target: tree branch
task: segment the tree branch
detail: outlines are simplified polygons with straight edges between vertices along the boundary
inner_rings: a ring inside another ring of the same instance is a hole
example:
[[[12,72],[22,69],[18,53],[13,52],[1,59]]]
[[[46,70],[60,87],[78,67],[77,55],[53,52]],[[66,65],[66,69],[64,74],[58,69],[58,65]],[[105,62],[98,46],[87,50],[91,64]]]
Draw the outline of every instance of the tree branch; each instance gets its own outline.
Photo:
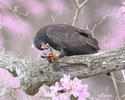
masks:
[[[95,54],[85,55],[74,56],[66,57],[61,58],[58,60],[53,64],[49,64],[47,63],[41,64],[37,61],[33,61],[25,58],[26,59],[20,59],[8,54],[5,54],[5,52],[0,52],[0,67],[5,69],[9,71],[13,76],[17,76],[19,78],[20,82],[20,88],[24,91],[29,95],[33,95],[37,93],[39,89],[43,84],[50,85],[54,84],[57,81],[62,77],[64,73],[66,74],[70,74],[72,78],[75,77],[82,78],[80,79],[85,78],[97,75],[99,74],[111,72],[120,70],[125,69],[125,47],[120,48],[110,51],[100,52]]]

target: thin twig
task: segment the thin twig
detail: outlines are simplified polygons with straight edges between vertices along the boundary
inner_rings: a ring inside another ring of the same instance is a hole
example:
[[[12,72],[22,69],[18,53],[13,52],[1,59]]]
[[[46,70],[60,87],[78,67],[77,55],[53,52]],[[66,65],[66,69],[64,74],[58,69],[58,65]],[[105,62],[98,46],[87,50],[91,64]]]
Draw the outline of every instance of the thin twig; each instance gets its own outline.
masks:
[[[53,25],[54,23],[55,25],[55,18],[56,16],[51,15]]]
[[[111,15],[107,15],[103,16],[103,18],[96,24],[95,24],[91,32],[93,37],[94,37],[94,32],[97,27],[98,26],[103,23],[108,16],[109,16]]]
[[[75,13],[74,19],[72,25],[73,26],[75,26],[75,24],[78,20],[79,15],[80,11],[80,9],[77,9]]]
[[[86,0],[81,4],[78,6],[81,8],[86,4],[88,0]]]
[[[73,0],[77,8],[79,9],[79,4],[78,0]]]
[[[117,96],[116,96],[118,100],[122,100],[120,98],[120,96],[116,82],[114,76],[113,72],[111,72],[111,75],[114,86],[116,93]]]
[[[122,95],[120,99],[121,100],[125,100],[122,98],[125,98],[125,95]]]
[[[74,1],[77,8],[76,12],[75,13],[74,19],[72,25],[72,26],[76,26],[75,25],[78,20],[79,15],[81,10],[85,4],[86,4],[88,0],[86,0],[81,4],[79,4],[78,0],[72,0]]]
[[[120,71],[122,72],[123,79],[125,82],[125,71],[124,70]]]

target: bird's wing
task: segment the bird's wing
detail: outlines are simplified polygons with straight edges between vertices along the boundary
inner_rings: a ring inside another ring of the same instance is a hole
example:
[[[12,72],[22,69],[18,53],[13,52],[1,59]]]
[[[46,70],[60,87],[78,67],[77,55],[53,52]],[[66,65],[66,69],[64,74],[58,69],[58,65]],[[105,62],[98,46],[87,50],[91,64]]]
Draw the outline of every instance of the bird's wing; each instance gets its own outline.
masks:
[[[94,46],[98,44],[94,44],[93,40],[91,38],[90,40],[87,33],[82,34],[84,33],[81,34],[83,35],[79,34],[79,33],[78,31],[71,29],[64,27],[66,28],[58,27],[51,27],[47,29],[47,35],[52,42],[59,46],[68,50],[77,50],[79,48],[81,50],[87,49],[84,51],[88,51],[86,50],[90,48],[95,48],[95,49],[98,47]]]
[[[76,47],[78,45],[77,41],[78,42],[77,36],[74,31],[63,29],[65,28],[57,27],[59,28],[55,27],[51,27],[47,29],[47,35],[51,41],[58,45],[59,46],[63,47],[64,48],[68,48],[72,46]]]
[[[95,40],[93,36],[92,38],[92,33],[87,29],[82,30],[84,29],[78,29],[78,33],[84,36],[84,37],[88,37],[84,40],[86,40],[86,43],[96,49],[97,49],[97,52],[99,50],[98,43],[96,39]]]

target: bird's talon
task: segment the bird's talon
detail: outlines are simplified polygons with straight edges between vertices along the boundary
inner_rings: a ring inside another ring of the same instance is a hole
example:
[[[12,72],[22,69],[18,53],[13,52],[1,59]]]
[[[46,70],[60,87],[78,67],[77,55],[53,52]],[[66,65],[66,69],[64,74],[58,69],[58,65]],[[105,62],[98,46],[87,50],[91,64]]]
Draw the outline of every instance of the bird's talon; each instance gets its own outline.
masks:
[[[60,56],[56,56],[52,54],[49,54],[48,59],[48,60],[50,63],[54,63],[56,59],[60,58],[58,57]]]
[[[52,54],[49,54],[48,58],[49,57],[54,59],[58,59],[59,57],[60,56],[56,56]]]
[[[55,60],[52,58],[49,57],[47,58],[49,63],[54,63]]]
[[[49,54],[49,57],[53,57],[54,55],[53,54]]]

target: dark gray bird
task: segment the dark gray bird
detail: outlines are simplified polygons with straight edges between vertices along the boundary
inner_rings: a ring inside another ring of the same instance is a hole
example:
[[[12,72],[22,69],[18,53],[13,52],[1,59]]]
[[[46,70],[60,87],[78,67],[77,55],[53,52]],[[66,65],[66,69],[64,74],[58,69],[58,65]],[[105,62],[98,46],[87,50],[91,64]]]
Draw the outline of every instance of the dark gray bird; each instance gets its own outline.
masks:
[[[49,48],[48,47],[47,43],[48,44],[54,49],[60,51],[60,57],[67,56],[78,55],[89,54],[96,53],[99,49],[97,40],[92,37],[90,33],[85,30],[81,29],[71,26],[63,24],[51,24],[53,25],[48,25],[40,29],[35,36],[34,41],[34,45],[35,45],[37,49],[42,50]]]

